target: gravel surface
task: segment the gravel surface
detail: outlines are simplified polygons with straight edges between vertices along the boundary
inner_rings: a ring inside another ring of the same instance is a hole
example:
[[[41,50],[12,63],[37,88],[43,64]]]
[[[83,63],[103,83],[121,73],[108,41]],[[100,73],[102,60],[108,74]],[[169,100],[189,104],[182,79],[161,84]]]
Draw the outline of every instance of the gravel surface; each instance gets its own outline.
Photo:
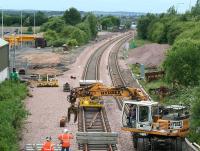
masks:
[[[122,113],[119,109],[117,103],[113,98],[114,97],[104,97],[105,99],[105,107],[107,114],[107,115],[111,129],[114,132],[118,132],[119,134],[119,138],[118,142],[119,142],[117,146],[119,151],[134,151],[133,142],[132,144],[131,138],[131,134],[128,132],[122,131],[121,128],[121,113]],[[100,66],[100,79],[107,85],[112,85],[112,82],[110,78],[109,72],[107,67],[108,61],[109,53],[116,42],[108,48],[103,55],[102,58]]]
[[[66,100],[67,94],[62,91],[62,86],[67,80],[71,86],[76,87],[79,85],[79,81],[81,78],[84,67],[89,57],[94,51],[98,47],[102,44],[108,41],[110,37],[105,40],[103,40],[85,48],[76,60],[76,62],[68,66],[69,70],[65,72],[63,76],[59,76],[58,79],[61,87],[55,88],[34,88],[30,89],[31,93],[33,94],[33,98],[27,98],[26,102],[26,106],[30,113],[30,114],[25,122],[24,127],[22,134],[22,139],[20,143],[22,148],[26,145],[24,144],[42,143],[46,136],[51,136],[54,142],[58,144],[57,135],[62,132],[63,128],[59,128],[59,122],[62,116],[67,116],[67,109],[70,104]],[[66,126],[74,135],[78,128],[77,123],[73,123],[72,119]],[[77,146],[75,139],[73,139],[71,148],[78,151]],[[76,80],[70,78],[71,75],[75,76]]]
[[[158,44],[152,43],[154,44],[147,44],[141,47],[136,48],[129,51],[127,63],[130,64],[140,63],[145,65],[148,66],[157,66],[161,64],[165,57],[165,53],[166,51],[169,47],[169,45],[165,44]]]

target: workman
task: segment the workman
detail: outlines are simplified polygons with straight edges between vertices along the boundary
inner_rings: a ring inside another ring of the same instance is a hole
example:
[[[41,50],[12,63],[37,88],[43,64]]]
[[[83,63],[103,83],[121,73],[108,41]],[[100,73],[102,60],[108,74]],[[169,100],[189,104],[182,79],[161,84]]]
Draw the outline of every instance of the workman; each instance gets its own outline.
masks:
[[[41,151],[54,151],[54,145],[51,141],[51,137],[46,137],[46,140],[43,144]]]
[[[10,74],[10,79],[15,81],[19,80],[19,76],[17,70],[16,72],[16,68],[13,68],[13,70]]]
[[[134,127],[133,123],[131,122],[135,122],[136,118],[136,108],[132,105],[131,104],[129,111],[129,118],[128,116],[129,121],[129,125],[132,127]]]
[[[73,139],[73,135],[70,133],[69,133],[68,129],[64,129],[63,132],[63,134],[60,134],[58,137],[59,141],[60,139],[60,143],[62,146],[62,150],[60,151],[69,151],[70,145],[70,139]]]

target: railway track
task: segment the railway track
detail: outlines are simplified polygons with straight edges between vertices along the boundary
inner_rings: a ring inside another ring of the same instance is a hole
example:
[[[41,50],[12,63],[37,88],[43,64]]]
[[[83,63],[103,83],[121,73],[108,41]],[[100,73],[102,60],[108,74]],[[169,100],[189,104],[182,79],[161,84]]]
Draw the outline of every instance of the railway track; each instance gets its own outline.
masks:
[[[123,37],[124,36],[120,36],[115,38],[114,38],[102,45],[92,54],[88,60],[83,73],[82,78],[84,80],[99,80],[99,67],[101,58],[105,50],[113,43]]]
[[[126,83],[121,73],[120,68],[118,62],[118,54],[120,49],[123,44],[131,38],[131,36],[128,36],[126,37],[116,45],[115,46],[113,49],[113,51],[111,51],[109,55],[109,59],[108,63],[110,76],[112,81],[113,86],[126,86]],[[115,97],[114,97],[117,102],[119,109],[122,110],[123,104],[123,103],[122,99]]]
[[[105,108],[92,108],[94,107],[87,108],[81,107],[79,111],[78,118],[78,131],[81,132],[111,132],[111,130],[108,119],[106,113]],[[122,41],[124,42],[124,40],[127,36],[131,36],[126,34],[124,39],[124,35],[113,39],[99,47],[91,56],[88,61],[85,67],[84,72],[82,76],[82,79],[87,80],[99,80],[99,68],[100,62],[102,55],[104,52],[110,45],[119,40],[117,44]],[[117,150],[117,149],[116,145],[98,144],[79,144],[79,149],[82,150],[86,151],[91,150],[107,150],[112,151]]]

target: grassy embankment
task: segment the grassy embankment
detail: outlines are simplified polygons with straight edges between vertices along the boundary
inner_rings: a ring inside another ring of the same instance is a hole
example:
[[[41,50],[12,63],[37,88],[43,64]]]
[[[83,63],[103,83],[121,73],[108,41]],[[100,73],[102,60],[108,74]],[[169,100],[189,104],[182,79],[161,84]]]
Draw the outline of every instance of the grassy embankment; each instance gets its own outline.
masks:
[[[19,145],[20,131],[22,124],[23,120],[26,116],[27,115],[27,111],[25,109],[24,103],[23,101],[27,95],[27,89],[26,85],[21,83],[9,81],[6,81],[0,84],[0,150],[3,151],[15,151],[19,150]]]
[[[193,114],[192,112],[195,105],[193,104],[199,99],[197,94],[199,90],[199,88],[197,87],[191,87],[177,86],[175,89],[173,88],[171,83],[167,83],[165,79],[164,78],[162,79],[156,80],[149,82],[148,82],[144,80],[139,80],[140,84],[143,86],[147,93],[149,93],[149,89],[152,88],[159,88],[160,86],[164,86],[172,90],[171,94],[170,95],[163,98],[155,94],[150,94],[151,98],[155,101],[166,104],[182,104],[190,106],[191,110],[191,126],[190,133],[188,137],[191,141],[200,144],[200,140],[199,133],[196,132],[196,127],[195,125],[197,124],[195,120],[193,120]],[[140,70],[139,66],[135,65],[130,65],[131,68],[134,75],[136,75],[136,77],[140,75]],[[200,112],[200,107],[199,109],[199,114]]]
[[[147,40],[140,39],[137,37],[136,37],[130,41],[130,48],[134,48],[142,46],[146,44],[150,44],[151,42]]]

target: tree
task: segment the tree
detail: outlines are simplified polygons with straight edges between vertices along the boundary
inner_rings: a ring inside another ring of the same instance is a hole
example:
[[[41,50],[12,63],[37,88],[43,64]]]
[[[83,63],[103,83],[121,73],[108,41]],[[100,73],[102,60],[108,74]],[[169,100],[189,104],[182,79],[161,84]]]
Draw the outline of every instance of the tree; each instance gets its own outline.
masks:
[[[49,21],[42,25],[41,30],[42,31],[46,31],[50,29],[51,30],[53,30],[57,32],[61,32],[64,27],[65,24],[63,20],[58,17],[53,17],[55,18],[51,18]]]
[[[200,0],[197,0],[197,1],[194,7],[192,7],[191,14],[195,16],[200,15]]]
[[[130,20],[126,20],[125,25],[126,29],[130,29],[131,27],[131,21]]]
[[[52,46],[54,41],[56,41],[58,38],[58,36],[56,32],[52,30],[48,30],[44,33],[44,37],[47,41],[47,45],[50,46]]]
[[[183,39],[175,42],[173,46],[168,52],[166,59],[164,62],[163,66],[165,70],[166,74],[166,77],[167,81],[171,82],[176,81],[183,85],[187,86],[192,85],[190,86],[198,85],[200,81],[200,52],[200,41],[196,40],[188,39]]]
[[[176,15],[177,13],[177,9],[176,11],[175,6],[170,7],[167,11],[167,14],[172,15]]]
[[[87,37],[86,38],[87,43],[91,38],[91,32],[90,27],[88,22],[83,22],[76,25],[76,27],[77,27],[86,33]]]
[[[104,20],[103,18],[101,22],[102,28],[103,30],[107,30],[108,27],[112,27],[113,25],[111,18],[104,18]]]
[[[33,31],[32,26],[29,26],[27,30],[27,32],[31,32],[32,34]]]
[[[70,34],[70,38],[72,39],[76,39],[76,41],[77,41],[79,45],[86,43],[86,36],[87,36],[85,32],[77,28]]]
[[[157,22],[155,23],[151,26],[150,27],[148,30],[148,38],[153,41],[159,43],[165,42],[165,28],[164,24],[160,22]]]
[[[146,16],[142,16],[138,19],[137,24],[138,37],[142,38],[143,39],[147,39],[148,32],[148,28],[151,22],[153,22],[156,18],[156,16],[152,14],[147,14]]]
[[[73,8],[71,8],[68,10],[66,10],[63,16],[64,19],[66,24],[75,25],[81,22],[81,15],[79,11],[75,8],[71,7]]]
[[[86,20],[89,24],[89,25],[91,32],[92,39],[93,38],[95,38],[97,34],[97,20],[96,16],[95,16],[91,13],[87,14],[87,16]]]
[[[35,14],[35,22],[36,26],[39,26],[48,21],[48,18],[43,12],[39,11]],[[32,26],[34,23],[34,16],[33,15],[31,16]]]

